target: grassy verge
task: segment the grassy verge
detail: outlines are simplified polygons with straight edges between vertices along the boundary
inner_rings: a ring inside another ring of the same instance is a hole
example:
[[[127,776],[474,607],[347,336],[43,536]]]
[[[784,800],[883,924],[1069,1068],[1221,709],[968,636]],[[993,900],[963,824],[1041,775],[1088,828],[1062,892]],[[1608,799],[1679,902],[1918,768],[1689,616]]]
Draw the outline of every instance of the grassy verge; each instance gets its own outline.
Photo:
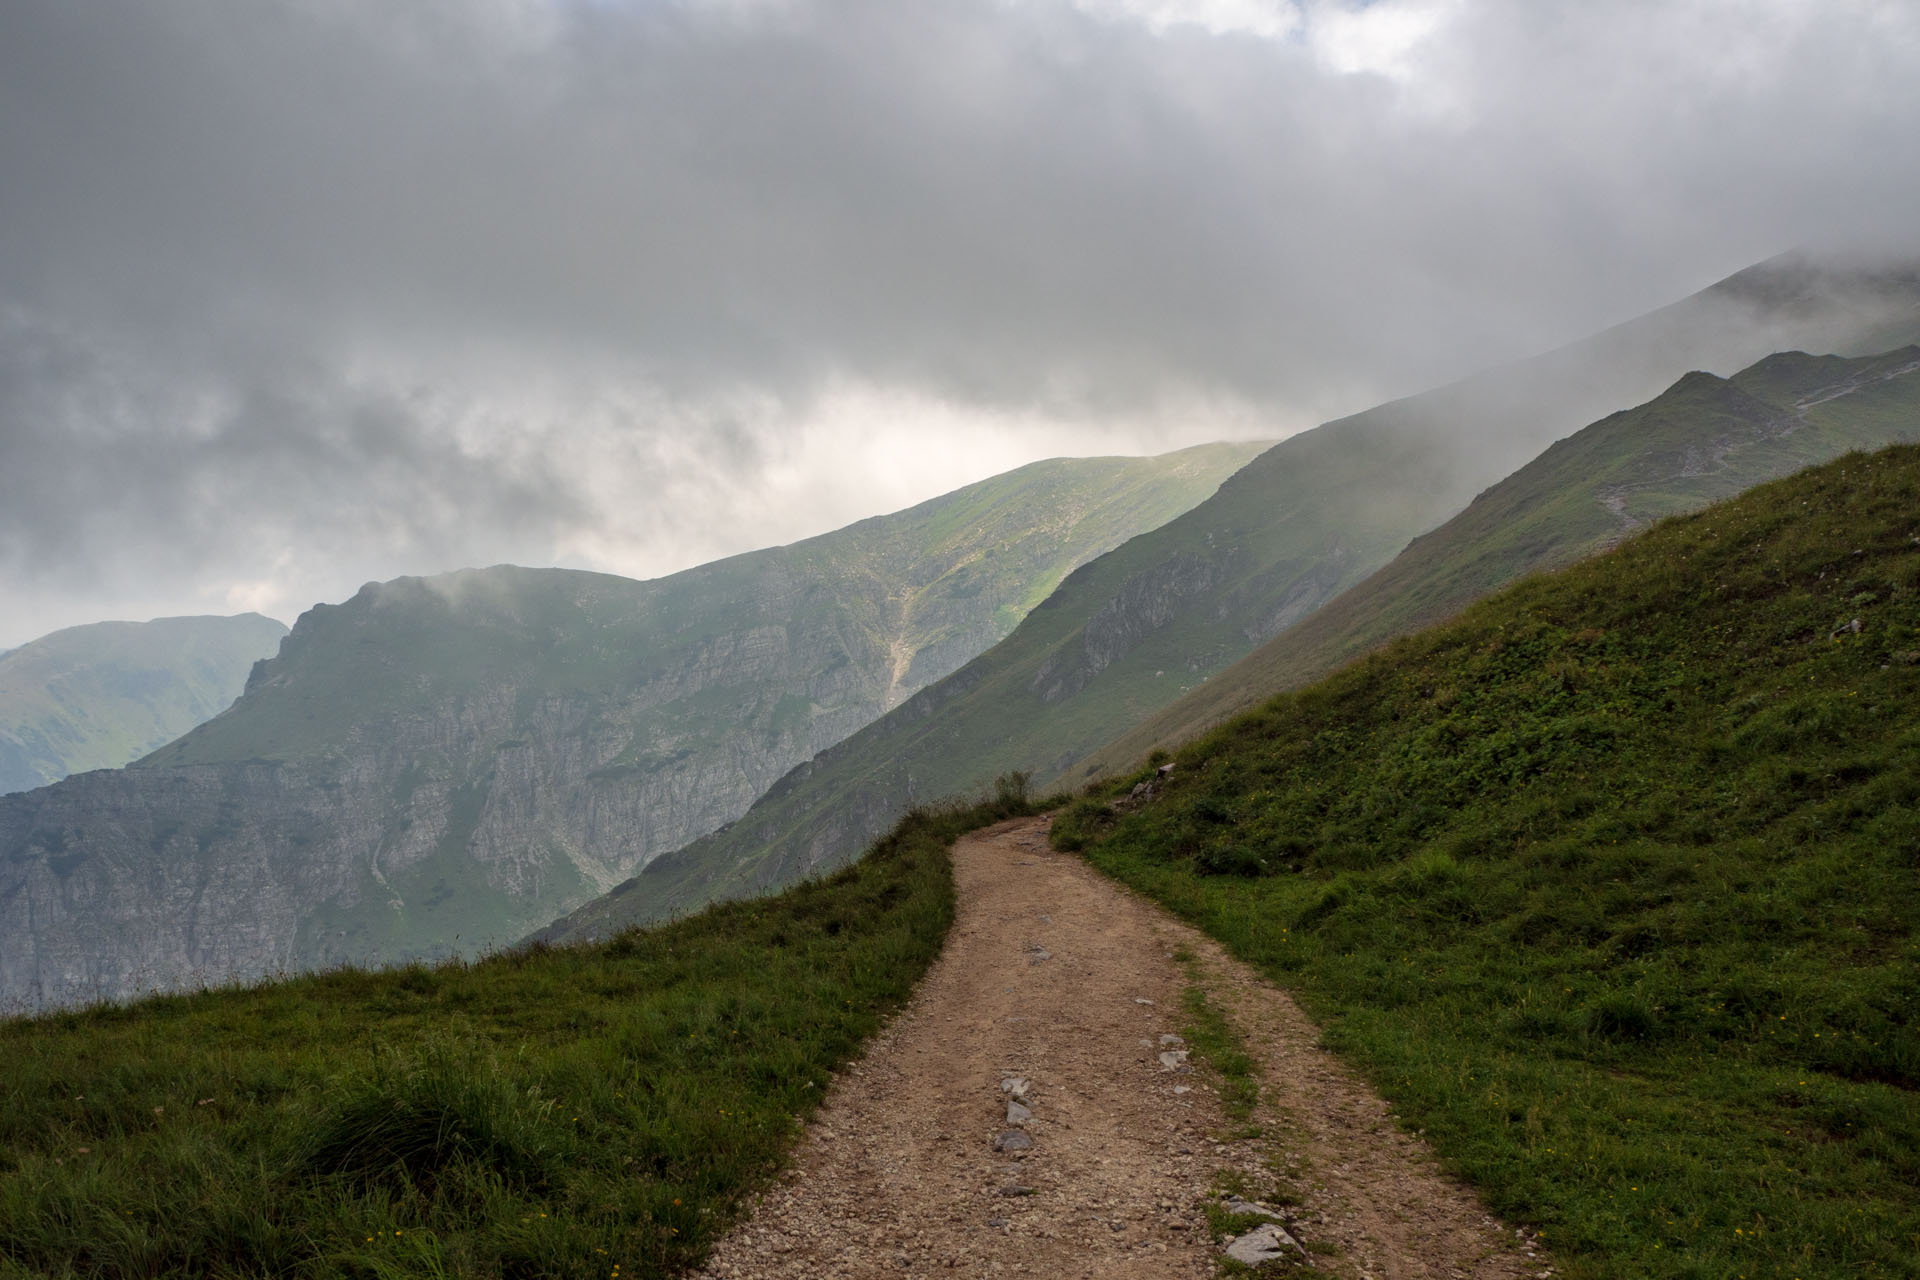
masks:
[[[1299,694],[1287,695],[1185,749],[1156,799],[1127,814],[1109,803],[1122,789],[1080,800],[1054,824],[1055,840],[1174,909],[1297,993],[1337,1048],[1509,1219],[1538,1226],[1568,1277],[1920,1277],[1920,515],[1920,449],[1844,459],[1655,530],[1604,558],[1522,585]]]
[[[1242,1168],[1225,1168],[1216,1175],[1211,1189],[1222,1197],[1233,1196],[1276,1208],[1298,1205],[1302,1200],[1295,1180],[1303,1173],[1299,1158],[1285,1155],[1278,1136],[1254,1122],[1261,1101],[1259,1069],[1241,1032],[1210,997],[1204,984],[1204,971],[1191,951],[1181,946],[1173,956],[1187,971],[1188,981],[1182,996],[1187,1018],[1181,1029],[1186,1043],[1215,1079],[1224,1115],[1232,1125],[1222,1138],[1230,1142],[1263,1140],[1265,1176],[1257,1176]],[[1325,1274],[1299,1255],[1290,1252],[1273,1261],[1252,1267],[1227,1257],[1216,1258],[1217,1275],[1285,1275],[1300,1280],[1312,1280]],[[1272,1221],[1265,1213],[1231,1213],[1224,1198],[1202,1202],[1211,1237],[1216,1244]]]
[[[1219,1008],[1212,1003],[1202,983],[1198,963],[1184,947],[1174,954],[1187,970],[1189,980],[1182,994],[1186,1019],[1181,1031],[1187,1044],[1218,1077],[1219,1096],[1225,1116],[1236,1124],[1235,1138],[1258,1137],[1259,1129],[1251,1124],[1259,1099],[1259,1084],[1254,1060],[1246,1051],[1244,1039]]]
[[[912,814],[855,866],[772,899],[725,905],[684,921],[582,947],[524,950],[468,965],[353,972],[0,1023],[0,1276],[659,1276],[689,1268],[779,1165],[829,1076],[905,997],[942,946],[954,905],[948,845],[962,831],[1033,810],[1017,787],[986,803]]]

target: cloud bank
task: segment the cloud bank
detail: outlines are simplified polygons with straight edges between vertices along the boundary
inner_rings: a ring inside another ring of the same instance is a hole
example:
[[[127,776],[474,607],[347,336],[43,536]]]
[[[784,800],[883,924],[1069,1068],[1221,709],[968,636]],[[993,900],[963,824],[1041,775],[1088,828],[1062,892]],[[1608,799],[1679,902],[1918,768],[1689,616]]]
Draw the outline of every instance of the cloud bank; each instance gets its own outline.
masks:
[[[0,10],[0,646],[94,617],[257,607],[284,617],[373,578],[511,559],[647,575],[828,528],[1051,453],[1150,452],[1223,436],[1270,436],[1562,341],[1661,304],[1790,245],[1910,239],[1920,179],[1920,12],[1898,3],[1319,0],[430,0],[402,7],[371,0],[17,0]]]

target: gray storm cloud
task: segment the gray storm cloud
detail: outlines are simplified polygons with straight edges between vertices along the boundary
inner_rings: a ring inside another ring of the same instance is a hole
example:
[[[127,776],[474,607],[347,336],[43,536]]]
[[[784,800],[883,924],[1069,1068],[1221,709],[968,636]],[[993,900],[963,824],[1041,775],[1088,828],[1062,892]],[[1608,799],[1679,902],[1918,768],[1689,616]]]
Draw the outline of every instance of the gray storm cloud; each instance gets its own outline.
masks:
[[[1564,340],[1664,302],[1791,244],[1908,238],[1919,180],[1920,17],[1902,4],[1231,3],[831,0],[490,0],[401,5],[300,0],[15,0],[0,9],[0,646],[88,617],[228,607],[290,612],[373,578],[507,559],[647,573],[815,531],[1050,452],[1148,451],[1222,434],[1270,435]]]

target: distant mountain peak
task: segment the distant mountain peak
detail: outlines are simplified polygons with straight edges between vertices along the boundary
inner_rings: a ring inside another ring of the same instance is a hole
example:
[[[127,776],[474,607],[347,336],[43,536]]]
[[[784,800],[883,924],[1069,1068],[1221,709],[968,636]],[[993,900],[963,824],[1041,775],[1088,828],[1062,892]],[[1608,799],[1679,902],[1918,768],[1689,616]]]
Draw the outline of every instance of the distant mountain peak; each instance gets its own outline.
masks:
[[[108,621],[61,629],[0,655],[0,792],[22,791],[48,784],[73,773],[120,766],[181,735],[226,707],[240,694],[255,660],[272,651],[288,630],[283,624],[253,612],[235,616],[177,616],[142,622]]]

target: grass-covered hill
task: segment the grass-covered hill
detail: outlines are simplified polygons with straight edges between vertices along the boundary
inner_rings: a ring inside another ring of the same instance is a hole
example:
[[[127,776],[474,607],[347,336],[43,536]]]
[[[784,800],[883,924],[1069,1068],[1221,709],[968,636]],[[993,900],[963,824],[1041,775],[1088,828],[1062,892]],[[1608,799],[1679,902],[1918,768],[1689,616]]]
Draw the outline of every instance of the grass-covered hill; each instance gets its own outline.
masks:
[[[1284,635],[1552,443],[1612,411],[1655,395],[1691,368],[1735,370],[1786,345],[1819,350],[1884,350],[1890,334],[1920,339],[1920,266],[1865,270],[1791,256],[1750,269],[1690,299],[1572,346],[1302,433],[1269,450],[1192,511],[1080,568],[999,645],[781,779],[738,822],[659,861],[542,935],[583,938],[635,919],[659,918],[715,898],[761,892],[850,857],[916,799],[964,792],[1005,771],[1072,779],[1086,776],[1087,756],[1198,687],[1275,635]]]
[[[1539,1226],[1569,1277],[1909,1277],[1920,1275],[1920,487],[1920,447],[1847,456],[1650,530],[1597,558],[1511,586],[1444,626],[1398,641],[1310,687],[1278,697],[1183,748],[1159,793],[1125,813],[1134,777],[1077,802],[1056,826],[1056,839],[1210,931],[1300,996],[1338,1050],[1360,1064],[1396,1107],[1504,1216]]]
[[[739,1213],[747,1192],[770,1181],[834,1072],[904,999],[942,945],[954,904],[946,846],[960,830],[1030,810],[1011,792],[974,810],[919,813],[855,866],[774,900],[732,907],[593,947],[521,951],[474,963],[325,975],[0,1023],[0,1277],[151,1277],[656,1277],[686,1272]]]
[[[1078,563],[1191,507],[1263,446],[1245,443],[1199,447],[1154,458],[1067,459],[1038,463],[835,533],[642,582],[601,574],[505,566],[368,586],[347,602],[309,610],[228,711],[127,769],[96,773],[0,800],[0,1005],[48,1005],[340,964],[405,962],[506,944],[629,876],[649,858],[729,821],[784,772],[994,641]]]
[[[1470,602],[1528,573],[1563,567],[1664,516],[1681,514],[1853,449],[1920,440],[1920,347],[1908,346],[1882,355],[1847,358],[1778,352],[1726,379],[1694,371],[1649,403],[1610,416],[1549,447],[1541,456],[1482,494],[1440,529],[1415,540],[1386,566],[1236,664],[1076,764],[1070,782],[1133,768],[1150,750],[1186,740],[1230,715],[1322,675],[1387,640],[1452,616]]]
[[[123,766],[218,714],[240,694],[253,663],[272,654],[287,630],[283,624],[255,613],[230,617],[176,617],[144,622],[102,622],[55,631],[0,655],[0,793],[34,789],[76,772]]]

